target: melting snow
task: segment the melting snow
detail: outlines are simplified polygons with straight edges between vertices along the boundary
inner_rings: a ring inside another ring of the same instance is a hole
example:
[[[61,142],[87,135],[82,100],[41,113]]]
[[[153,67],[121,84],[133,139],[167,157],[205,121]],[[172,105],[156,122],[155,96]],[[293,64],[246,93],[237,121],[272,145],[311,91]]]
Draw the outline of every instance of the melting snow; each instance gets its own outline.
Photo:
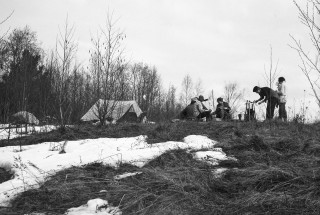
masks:
[[[79,166],[95,162],[101,162],[116,167],[121,163],[129,163],[141,167],[149,161],[160,155],[168,150],[179,149],[189,149],[193,151],[207,149],[212,151],[201,151],[193,153],[195,158],[217,165],[218,161],[228,159],[225,153],[220,149],[215,149],[214,146],[217,142],[210,139],[204,136],[195,135],[191,135],[184,138],[183,142],[168,141],[163,143],[149,144],[146,142],[147,136],[141,136],[126,138],[110,138],[88,139],[73,141],[51,142],[47,142],[39,144],[23,146],[21,152],[17,146],[0,147],[0,166],[11,170],[14,174],[14,178],[1,184],[0,185],[0,206],[8,206],[10,200],[19,193],[31,188],[37,188],[49,177],[56,172],[72,166]],[[96,214],[101,212],[96,210],[99,206],[102,200],[96,200],[92,202],[89,201],[87,205],[79,207],[88,212],[82,214],[90,214],[88,211],[94,209]],[[135,172],[117,176],[119,179],[131,176],[135,174],[140,174],[140,172]],[[78,209],[69,210],[69,214],[81,214],[80,212],[72,212]],[[66,153],[58,153],[63,149]]]
[[[68,210],[65,214],[68,215],[87,215],[91,214],[100,215],[121,215],[122,213],[118,207],[113,207],[108,205],[108,201],[97,198],[98,199],[93,199],[88,201],[87,204],[81,206],[76,208],[72,208]]]
[[[24,126],[17,128],[10,128],[9,130],[9,124],[0,124],[0,140],[3,139],[11,139],[19,137],[26,136],[32,133],[38,133],[49,132],[57,128],[56,126],[52,125],[36,126],[32,126],[28,125],[27,128],[27,130]]]
[[[132,173],[126,173],[119,175],[117,175],[113,178],[117,180],[118,180],[129,177],[137,175],[143,173],[141,172],[134,172]]]
[[[220,160],[227,160],[229,159],[224,152],[220,151],[199,151],[194,153],[194,157],[195,159],[205,161],[213,165],[218,165]]]

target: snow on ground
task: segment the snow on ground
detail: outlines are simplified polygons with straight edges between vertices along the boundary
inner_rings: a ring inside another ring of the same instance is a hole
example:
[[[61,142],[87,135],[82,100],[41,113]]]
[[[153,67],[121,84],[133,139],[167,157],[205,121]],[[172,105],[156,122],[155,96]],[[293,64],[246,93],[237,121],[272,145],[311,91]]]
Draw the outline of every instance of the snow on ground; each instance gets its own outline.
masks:
[[[57,129],[57,126],[53,125],[35,126],[28,125],[27,127],[27,131],[26,128],[24,126],[17,128],[10,128],[9,130],[9,124],[0,124],[0,140],[3,139],[11,139],[19,137],[26,136],[32,133],[38,133],[49,132],[55,129]]]
[[[212,165],[218,165],[220,160],[235,160],[235,158],[231,157],[227,157],[225,153],[223,152],[221,148],[215,148],[215,149],[208,151],[199,151],[194,153],[193,156],[195,159],[205,161],[211,164]]]
[[[31,188],[37,188],[49,177],[57,171],[74,166],[79,166],[94,162],[101,162],[116,167],[121,163],[129,163],[141,167],[148,162],[168,150],[178,149],[203,150],[193,154],[195,158],[210,162],[215,165],[220,160],[230,159],[219,149],[213,149],[216,142],[204,136],[195,135],[191,135],[184,138],[183,142],[168,141],[163,143],[149,144],[146,142],[147,136],[141,136],[126,138],[110,138],[88,139],[72,141],[52,142],[46,142],[41,144],[22,146],[22,151],[18,151],[17,146],[0,147],[0,167],[10,170],[14,173],[14,178],[1,184],[0,185],[0,206],[8,206],[10,200],[19,193]],[[58,153],[63,150],[66,153]],[[204,149],[211,150],[205,152]],[[126,177],[130,176],[129,172]]]
[[[101,215],[121,215],[122,213],[118,207],[113,207],[108,205],[108,201],[97,198],[98,199],[93,199],[88,201],[87,204],[81,206],[76,208],[72,208],[70,209],[65,213],[68,215],[86,215],[90,214]]]
[[[126,173],[119,175],[117,175],[113,178],[116,180],[121,180],[121,179],[137,175],[144,173],[142,172],[134,172],[132,173]]]
[[[0,124],[0,129],[4,128],[9,127],[9,124]]]
[[[212,171],[214,172],[212,172],[216,179],[217,178],[218,178],[222,176],[228,169],[229,168],[218,168],[214,170]]]

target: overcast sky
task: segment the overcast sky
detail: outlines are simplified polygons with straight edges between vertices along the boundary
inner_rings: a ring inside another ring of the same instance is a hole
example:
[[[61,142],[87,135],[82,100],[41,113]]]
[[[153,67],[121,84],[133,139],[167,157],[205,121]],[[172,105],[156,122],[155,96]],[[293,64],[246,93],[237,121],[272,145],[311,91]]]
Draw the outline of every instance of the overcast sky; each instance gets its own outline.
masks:
[[[124,31],[127,37],[124,43],[126,55],[131,62],[143,62],[151,66],[155,66],[160,74],[165,88],[172,84],[179,88],[184,77],[188,74],[196,81],[201,78],[206,96],[212,89],[217,97],[223,95],[223,86],[229,82],[236,82],[246,90],[246,99],[257,99],[258,95],[251,92],[255,85],[265,86],[266,82],[264,77],[265,69],[269,70],[270,62],[270,46],[273,50],[273,64],[279,61],[278,66],[279,75],[285,77],[287,81],[289,100],[287,106],[300,108],[305,93],[307,104],[310,99],[310,107],[316,102],[309,96],[311,92],[308,82],[299,68],[300,61],[297,54],[288,44],[293,44],[290,34],[300,40],[308,50],[312,50],[307,34],[307,30],[300,22],[298,18],[298,12],[292,0],[163,0],[39,0],[0,0],[0,20],[15,10],[12,16],[0,29],[1,34],[8,28],[21,28],[27,25],[36,32],[39,40],[45,50],[53,49],[59,28],[63,28],[67,15],[70,23],[74,25],[76,30],[75,35],[79,45],[78,58],[84,65],[88,63],[88,51],[92,46],[90,40],[104,25],[108,10],[114,13],[114,17],[119,19],[117,26]],[[297,0],[300,5],[305,6],[305,0]]]

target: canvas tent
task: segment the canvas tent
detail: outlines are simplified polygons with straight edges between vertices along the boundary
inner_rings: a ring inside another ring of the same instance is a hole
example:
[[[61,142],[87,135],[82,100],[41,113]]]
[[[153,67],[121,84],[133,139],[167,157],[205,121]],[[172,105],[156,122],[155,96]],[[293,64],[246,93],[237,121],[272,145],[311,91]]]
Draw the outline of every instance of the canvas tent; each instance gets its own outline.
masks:
[[[26,123],[29,124],[33,124],[38,125],[39,123],[39,121],[33,114],[26,111],[22,111],[18,112],[12,115],[12,121],[15,123],[22,124]]]
[[[89,110],[81,119],[81,121],[99,121],[99,111],[98,111],[100,106],[101,109],[105,104],[107,108],[106,119],[111,117],[113,121],[120,122],[124,121],[131,122],[137,122],[140,117],[143,113],[136,101],[132,100],[133,101],[125,101],[105,100],[99,99]]]

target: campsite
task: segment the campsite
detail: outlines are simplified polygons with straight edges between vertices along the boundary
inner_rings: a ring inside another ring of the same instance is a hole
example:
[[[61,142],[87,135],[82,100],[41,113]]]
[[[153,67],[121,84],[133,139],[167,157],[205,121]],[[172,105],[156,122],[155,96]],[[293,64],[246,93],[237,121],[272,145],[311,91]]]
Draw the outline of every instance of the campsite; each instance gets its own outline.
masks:
[[[33,0],[0,0],[0,215],[260,215],[320,215],[320,9],[320,0],[210,0],[57,0],[53,1]]]

